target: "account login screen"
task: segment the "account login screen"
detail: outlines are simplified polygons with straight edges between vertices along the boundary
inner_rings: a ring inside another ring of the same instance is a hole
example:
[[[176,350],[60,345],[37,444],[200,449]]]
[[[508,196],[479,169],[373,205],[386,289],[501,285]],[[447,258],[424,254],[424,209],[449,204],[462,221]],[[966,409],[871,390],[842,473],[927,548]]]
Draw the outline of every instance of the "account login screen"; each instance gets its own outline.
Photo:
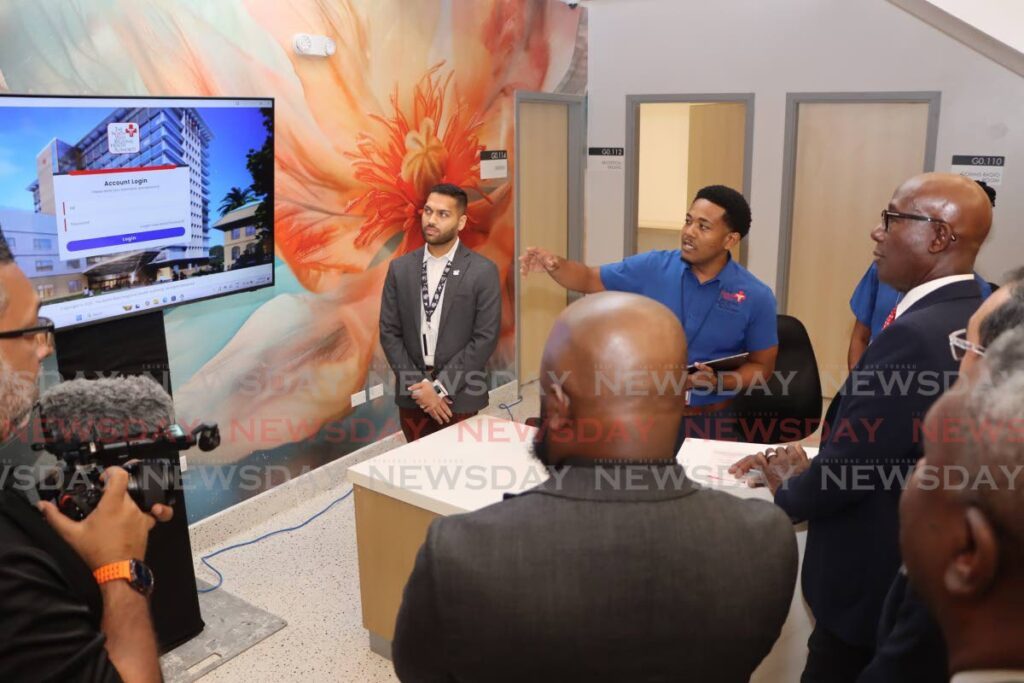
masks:
[[[60,258],[64,260],[186,244],[188,240],[190,217],[189,168],[169,165],[155,167],[73,171],[53,177],[58,226],[57,239]]]

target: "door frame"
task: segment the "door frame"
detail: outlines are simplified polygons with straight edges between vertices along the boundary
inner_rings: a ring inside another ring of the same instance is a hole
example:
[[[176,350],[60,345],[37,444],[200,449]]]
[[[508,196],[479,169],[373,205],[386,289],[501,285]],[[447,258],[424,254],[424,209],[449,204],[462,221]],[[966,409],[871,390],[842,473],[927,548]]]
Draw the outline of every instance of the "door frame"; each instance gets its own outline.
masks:
[[[521,308],[522,278],[518,265],[518,260],[523,248],[521,237],[520,176],[520,104],[525,103],[554,103],[567,105],[568,122],[567,141],[568,148],[567,227],[567,259],[577,261],[583,261],[584,225],[584,177],[586,142],[585,96],[531,91],[516,90],[514,94],[514,249],[513,265],[515,277],[515,355],[514,368],[517,392],[521,398]],[[571,301],[576,297],[568,296],[567,301]]]
[[[925,103],[929,105],[923,172],[934,171],[941,98],[941,91],[908,91],[904,92],[787,92],[784,146],[781,211],[776,282],[776,296],[779,313],[786,313],[788,308],[788,283],[791,254],[792,226],[795,185],[797,132],[799,121],[799,105],[805,103]]]
[[[652,103],[745,103],[745,136],[743,182],[742,194],[750,202],[751,193],[755,93],[705,93],[701,94],[652,94],[626,95],[625,174],[624,257],[637,254],[639,187],[639,156],[638,152],[640,116],[640,105]],[[744,238],[740,243],[740,263],[746,265],[748,240]]]

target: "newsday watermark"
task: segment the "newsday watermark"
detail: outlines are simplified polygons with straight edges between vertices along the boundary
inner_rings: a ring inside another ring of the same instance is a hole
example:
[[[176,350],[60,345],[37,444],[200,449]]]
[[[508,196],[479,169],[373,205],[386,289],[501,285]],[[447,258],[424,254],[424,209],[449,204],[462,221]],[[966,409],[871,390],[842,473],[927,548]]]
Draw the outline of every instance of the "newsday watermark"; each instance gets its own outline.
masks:
[[[826,424],[817,418],[783,418],[769,414],[738,417],[725,414],[687,416],[683,425],[686,438],[755,443],[768,443],[774,434],[781,442],[796,442],[819,428],[822,443],[879,446],[892,437],[894,418],[874,417],[842,418]],[[262,449],[267,442],[292,443],[313,432],[312,442],[320,444],[363,445],[374,443],[399,431],[401,427],[396,417],[378,420],[362,417],[351,417],[318,424],[310,418],[293,419],[286,417],[259,418],[244,417],[219,425],[222,442],[258,445]],[[126,440],[160,439],[172,423],[153,424],[138,419],[76,418],[43,421],[37,415],[11,433],[10,439],[26,446],[50,444],[58,434],[61,441],[114,443]],[[993,442],[1024,443],[1024,418],[996,423],[949,417],[929,423],[921,415],[908,419],[899,419],[895,426],[904,435],[907,431],[912,443],[919,444],[928,439],[948,443],[974,443]],[[570,428],[551,433],[548,437],[554,443],[596,444],[607,441],[632,440],[641,455],[651,440],[652,431],[659,425],[658,418],[646,416],[620,419],[576,418]],[[448,427],[455,442],[472,444],[529,443],[534,439],[535,428],[521,423],[502,420],[461,422]],[[202,423],[196,420],[179,425],[187,434]]]
[[[565,490],[567,476],[582,477],[595,491],[676,491],[688,486],[707,487],[707,481],[742,481],[723,468],[669,464],[605,463],[544,466],[537,462],[527,463],[489,462],[485,455],[480,462],[456,461],[369,462],[365,473],[373,481],[410,492],[489,492],[497,503],[505,493],[517,494],[543,484],[554,492]],[[914,475],[917,487],[926,490],[971,491],[1016,490],[1024,484],[1024,465],[949,465],[833,462],[807,473],[821,490],[865,493],[903,490]],[[260,492],[308,475],[302,482],[312,491],[319,491],[324,483],[340,484],[335,475],[321,482],[321,471],[306,465],[297,471],[283,466],[246,464],[190,468],[180,487],[177,477],[159,468],[132,467],[135,486],[151,490]],[[96,477],[85,468],[25,464],[0,467],[0,486],[24,491],[35,490],[44,495],[91,485]]]
[[[686,366],[638,366],[627,369],[596,367],[582,377],[581,385],[590,387],[597,397],[677,396],[711,394],[724,396],[791,396],[796,389],[799,372],[776,370],[769,374],[758,373],[744,383],[738,371],[718,371],[710,384],[701,383],[688,386],[689,373]],[[237,395],[250,398],[285,397],[308,398],[317,400],[336,399],[340,402],[350,399],[351,388],[348,384],[326,385],[316,368],[287,369],[260,366],[239,374],[217,371],[204,372],[189,379],[189,383],[212,390],[229,383]],[[848,372],[846,368],[826,369],[818,376],[822,386],[840,386],[839,395],[859,397],[938,396],[954,385],[958,376],[956,371],[921,370],[911,365],[886,365]],[[503,370],[466,371],[455,369],[441,369],[435,375],[446,387],[468,395],[479,396],[518,379],[514,372]],[[382,384],[386,395],[394,397],[396,385],[402,387],[398,393],[407,394],[406,387],[424,380],[424,372],[416,369],[402,370],[396,373],[386,366],[374,364],[367,369],[363,385],[367,387]],[[122,376],[115,372],[82,374],[65,378],[58,373],[44,370],[40,375],[43,386],[52,386],[66,379],[100,379]],[[169,393],[171,388],[170,373],[165,369],[156,369],[149,375]],[[545,373],[551,384],[566,384],[573,375],[569,371]],[[21,373],[23,377],[9,380],[16,384],[36,384],[36,375]]]

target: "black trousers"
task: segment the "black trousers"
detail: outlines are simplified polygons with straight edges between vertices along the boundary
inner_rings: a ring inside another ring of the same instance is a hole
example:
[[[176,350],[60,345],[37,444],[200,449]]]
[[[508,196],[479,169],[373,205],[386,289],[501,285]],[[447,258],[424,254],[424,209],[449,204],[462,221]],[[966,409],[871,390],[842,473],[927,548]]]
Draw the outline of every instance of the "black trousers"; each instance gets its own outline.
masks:
[[[874,653],[873,648],[849,644],[821,627],[816,625],[808,641],[808,658],[800,683],[854,683],[860,674],[870,662]]]

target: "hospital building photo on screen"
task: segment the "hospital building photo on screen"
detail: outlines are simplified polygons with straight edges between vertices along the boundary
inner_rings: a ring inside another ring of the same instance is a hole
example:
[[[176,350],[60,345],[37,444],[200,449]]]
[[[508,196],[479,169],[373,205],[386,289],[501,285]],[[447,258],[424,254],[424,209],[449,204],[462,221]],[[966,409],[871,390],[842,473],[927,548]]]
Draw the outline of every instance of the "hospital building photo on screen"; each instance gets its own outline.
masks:
[[[257,281],[232,278],[230,282],[249,286],[269,284],[273,255],[273,114],[266,102],[126,100],[131,106],[103,106],[121,101],[22,97],[18,102],[5,101],[0,109],[0,227],[17,262],[33,283],[44,307],[126,291],[262,267],[268,274]],[[100,317],[174,303],[161,291],[154,291],[154,298],[135,301],[119,297],[117,311],[108,310]],[[202,298],[217,293],[179,287],[180,300]],[[68,323],[83,322],[81,312]]]

